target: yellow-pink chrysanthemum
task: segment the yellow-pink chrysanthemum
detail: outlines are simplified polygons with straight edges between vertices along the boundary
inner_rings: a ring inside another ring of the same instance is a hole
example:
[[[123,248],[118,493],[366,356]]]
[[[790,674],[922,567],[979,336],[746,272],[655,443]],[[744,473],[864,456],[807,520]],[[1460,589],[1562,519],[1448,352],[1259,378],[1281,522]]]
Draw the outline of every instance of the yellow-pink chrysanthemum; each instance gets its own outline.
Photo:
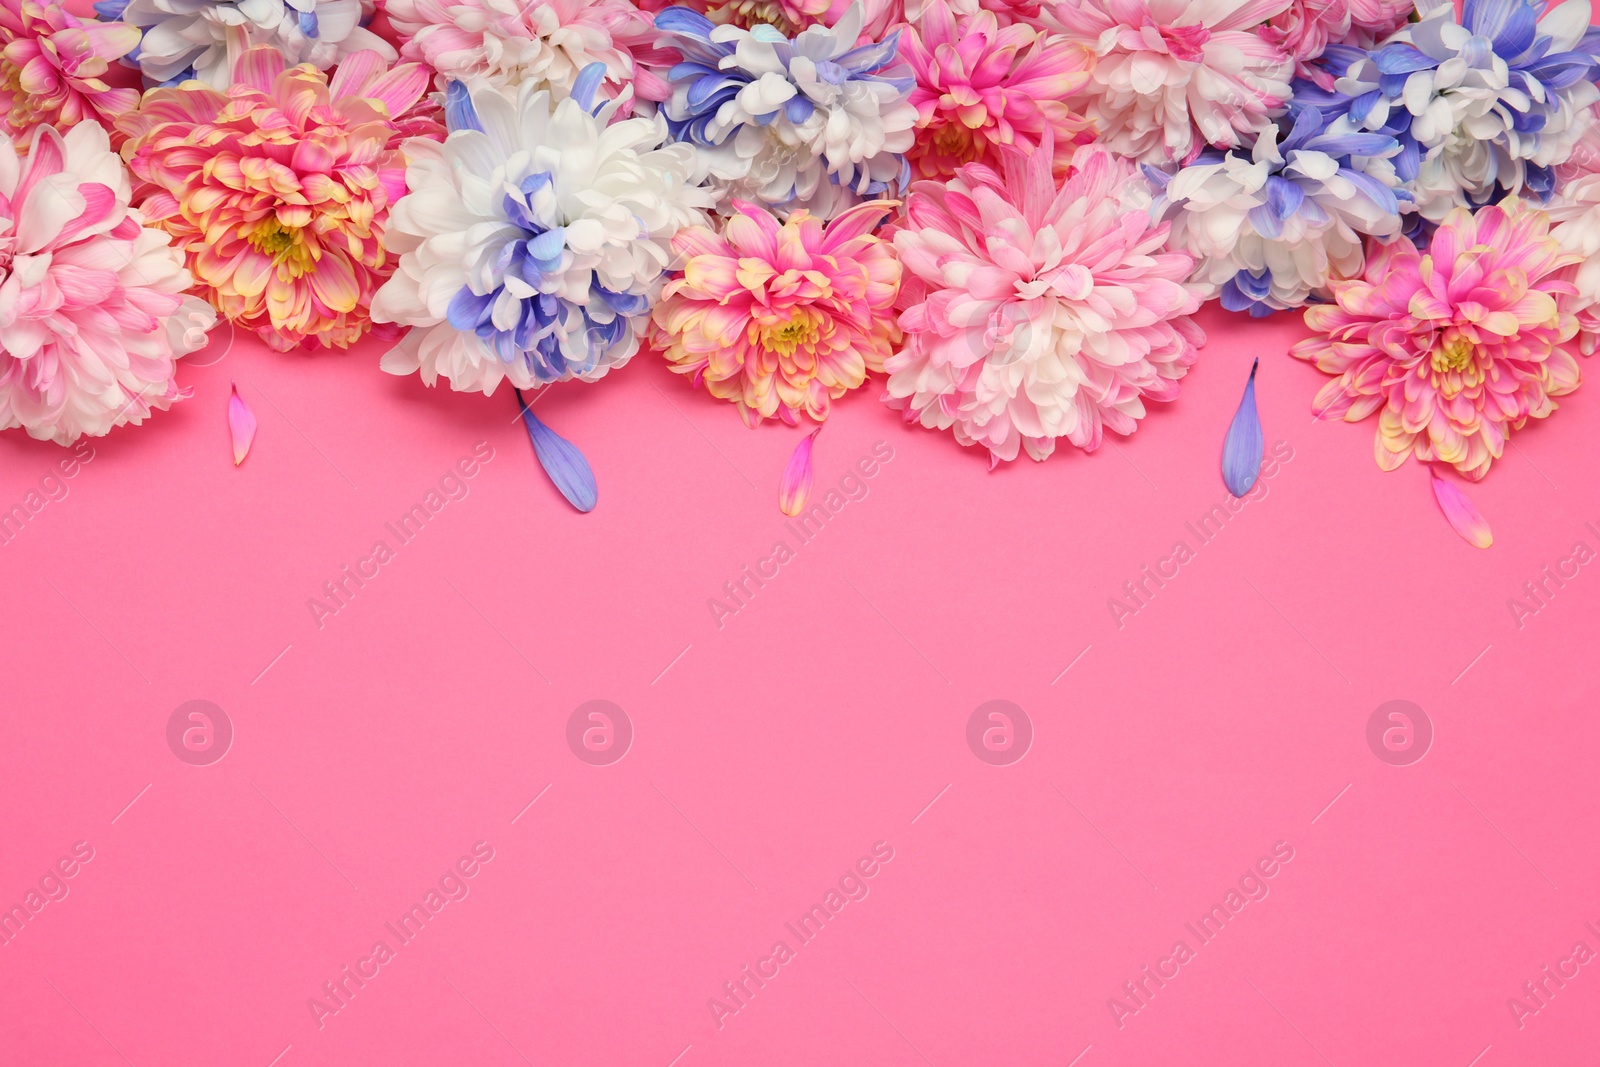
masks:
[[[682,230],[673,241],[674,251],[684,260],[682,276],[668,284],[653,314],[649,339],[679,373],[691,376],[714,396],[733,401],[749,426],[774,416],[794,425],[802,413],[819,422],[827,417],[832,400],[863,384],[868,371],[879,371],[900,336],[892,310],[900,286],[901,268],[892,246],[871,231],[896,206],[894,201],[872,201],[852,208],[826,224],[800,209],[783,222],[759,206],[736,200],[736,212],[720,234],[702,226]]]
[[[1512,432],[1557,410],[1553,398],[1576,390],[1581,377],[1573,352],[1579,325],[1572,309],[1577,302],[1567,269],[1581,258],[1565,252],[1550,234],[1546,213],[1514,198],[1478,210],[1454,209],[1435,232],[1425,252],[1403,239],[1382,246],[1369,256],[1363,276],[1332,283],[1333,303],[1307,308],[1305,322],[1319,335],[1297,343],[1290,353],[1336,376],[1318,393],[1313,410],[1320,418],[1355,422],[1379,414],[1374,456],[1382,470],[1396,470],[1408,457],[1450,464],[1471,480],[1481,479],[1501,455]]]
[[[19,148],[26,150],[33,130],[45,124],[63,131],[85,119],[101,121],[134,107],[138,100],[138,89],[112,86],[105,78],[114,62],[133,50],[140,41],[140,29],[123,23],[103,23],[77,17],[55,3],[41,3],[36,0],[0,0],[0,122]]]
[[[224,93],[197,81],[148,91],[139,110],[118,120],[118,129],[129,138],[122,152],[141,184],[136,193],[150,222],[170,232],[196,278],[196,290],[230,320],[257,333],[274,349],[348,346],[369,330],[371,298],[398,262],[382,245],[390,206],[406,192],[400,142],[409,135],[443,136],[432,114],[414,109],[428,87],[429,73],[417,63],[389,68],[376,52],[358,52],[342,60],[332,80],[309,64],[290,68],[277,50],[263,46],[246,52],[236,66],[234,84]]]

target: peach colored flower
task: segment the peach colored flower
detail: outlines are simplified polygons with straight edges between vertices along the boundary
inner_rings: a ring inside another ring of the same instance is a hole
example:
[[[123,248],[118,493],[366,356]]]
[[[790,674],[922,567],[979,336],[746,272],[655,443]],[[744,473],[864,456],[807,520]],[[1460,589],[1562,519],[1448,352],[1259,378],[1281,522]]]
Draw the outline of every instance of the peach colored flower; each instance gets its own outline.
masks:
[[[879,371],[900,335],[891,311],[900,286],[901,268],[891,245],[870,231],[897,203],[877,200],[855,206],[825,225],[802,208],[782,222],[760,206],[741,201],[720,234],[702,226],[684,229],[673,242],[674,252],[685,258],[682,277],[669,283],[653,314],[650,339],[679,373],[690,376],[715,396],[733,401],[749,426],[776,416],[793,425],[802,414],[820,422],[827,418],[831,401],[862,385],[868,371]]]
[[[1407,457],[1447,463],[1472,480],[1481,479],[1500,456],[1512,431],[1557,410],[1553,399],[1578,387],[1581,375],[1572,351],[1579,324],[1572,311],[1575,289],[1563,269],[1579,261],[1550,236],[1546,213],[1512,198],[1472,214],[1462,207],[1449,212],[1424,253],[1404,238],[1373,250],[1361,277],[1331,283],[1335,303],[1308,308],[1304,319],[1320,335],[1297,343],[1290,353],[1338,376],[1323,387],[1312,406],[1317,417],[1357,422],[1377,412],[1376,460],[1383,470],[1397,469]]]
[[[390,206],[405,193],[405,164],[398,147],[407,134],[443,135],[432,115],[412,110],[427,89],[428,71],[414,63],[389,69],[377,53],[359,52],[342,61],[332,80],[308,64],[288,68],[278,51],[264,46],[246,52],[235,68],[235,84],[223,93],[197,81],[148,91],[138,112],[119,118],[117,128],[130,138],[122,152],[142,185],[136,193],[152,223],[166,229],[185,254],[198,289],[225,317],[258,334],[274,349],[346,347],[370,329],[369,307],[374,293],[393,270],[397,260],[382,247]]]

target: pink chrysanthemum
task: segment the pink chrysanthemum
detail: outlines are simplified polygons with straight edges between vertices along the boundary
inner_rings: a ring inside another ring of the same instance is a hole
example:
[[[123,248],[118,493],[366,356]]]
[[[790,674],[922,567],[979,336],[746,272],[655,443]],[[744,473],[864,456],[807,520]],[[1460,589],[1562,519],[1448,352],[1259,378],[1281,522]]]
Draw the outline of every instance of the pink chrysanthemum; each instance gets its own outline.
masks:
[[[448,81],[482,77],[499,87],[514,88],[529,80],[567,96],[581,69],[597,61],[605,66],[607,83],[615,89],[631,83],[641,99],[665,100],[671,89],[657,72],[635,62],[634,49],[653,53],[655,34],[650,14],[623,0],[390,0],[385,5],[391,25],[400,37],[402,58],[428,63],[437,73],[440,88]]]
[[[371,328],[369,309],[374,292],[394,270],[398,258],[386,253],[382,240],[390,208],[406,191],[400,143],[407,135],[443,136],[430,112],[412,112],[428,86],[428,73],[418,64],[404,64],[389,70],[377,52],[360,51],[342,61],[330,84],[325,74],[306,64],[287,69],[278,51],[265,47],[246,51],[235,68],[235,84],[224,93],[196,81],[148,91],[139,110],[118,120],[118,128],[131,139],[122,148],[140,185],[141,208],[184,250],[198,290],[228,319],[259,334],[273,349],[347,347]]]
[[[202,346],[217,317],[209,306],[184,294],[192,280],[165,232],[144,227],[138,212],[131,210],[127,172],[98,123],[84,122],[61,135],[52,127],[38,127],[25,160],[8,141],[0,140],[0,429],[21,426],[34,438],[68,444],[84,434],[101,436],[117,425],[141,422],[146,415],[188,395],[175,382],[175,360]]]
[[[1249,146],[1291,94],[1292,58],[1255,32],[1256,25],[1284,9],[1290,0],[1063,0],[1045,8],[1042,21],[1095,52],[1098,59],[1091,82],[1068,102],[1085,113],[1100,131],[1100,140],[1113,151],[1142,163],[1189,162],[1208,144],[1224,148]]]
[[[1002,27],[994,13],[986,10],[957,18],[944,0],[928,0],[920,26],[906,27],[899,50],[915,73],[917,83],[908,99],[919,111],[917,142],[907,156],[922,178],[948,178],[963,164],[980,161],[998,166],[1001,145],[1036,146],[1047,126],[1052,131],[1057,174],[1064,174],[1078,143],[1092,139],[1092,125],[1062,101],[1088,84],[1094,64],[1093,52],[1058,35],[1044,34],[1021,22]]]
[[[1590,110],[1595,112],[1565,163],[1556,167],[1556,192],[1545,208],[1552,222],[1551,233],[1563,251],[1581,256],[1581,262],[1567,268],[1564,277],[1573,282],[1576,289],[1574,309],[1579,323],[1578,346],[1583,355],[1590,356],[1600,345],[1600,103]]]
[[[1332,89],[1335,78],[1331,72],[1312,62],[1323,54],[1329,44],[1338,43],[1369,47],[1385,39],[1406,22],[1415,8],[1414,0],[1292,0],[1289,5],[1257,29],[1262,38],[1295,59],[1295,76],[1310,80],[1324,89]]]
[[[691,376],[714,396],[733,401],[749,426],[776,416],[793,425],[801,414],[821,423],[828,416],[831,401],[862,385],[868,371],[880,371],[899,335],[892,312],[902,273],[892,246],[871,231],[897,203],[876,200],[856,206],[826,224],[800,209],[783,222],[759,206],[740,201],[720,234],[701,226],[681,230],[672,243],[676,254],[684,259],[682,276],[668,284],[651,320],[650,340],[679,373]]]
[[[1335,303],[1308,308],[1304,319],[1320,336],[1299,342],[1290,353],[1338,376],[1319,391],[1312,410],[1320,418],[1354,422],[1379,413],[1375,458],[1383,470],[1397,469],[1408,456],[1451,464],[1469,479],[1480,480],[1501,455],[1510,432],[1557,409],[1552,399],[1577,389],[1581,374],[1570,349],[1579,326],[1569,307],[1575,290],[1562,271],[1579,258],[1561,251],[1543,212],[1515,199],[1472,212],[1455,208],[1436,231],[1426,254],[1404,239],[1380,247],[1370,254],[1363,277],[1332,283]]]
[[[860,43],[864,45],[884,40],[889,32],[904,25],[921,26],[931,0],[678,0],[686,5],[703,12],[714,22],[732,24],[747,28],[760,24],[772,25],[792,37],[813,24],[833,28],[852,4],[862,7],[863,20]],[[996,15],[1001,26],[1033,21],[1039,14],[1041,0],[949,0],[951,9],[957,16],[974,14],[984,9]],[[671,0],[647,0],[639,6],[656,11]]]
[[[1099,447],[1106,429],[1130,435],[1145,412],[1145,400],[1172,401],[1205,336],[1188,316],[1200,308],[1202,288],[1186,282],[1196,262],[1187,252],[1165,250],[1169,226],[1149,219],[1149,196],[1132,165],[1093,145],[1079,151],[1069,178],[1058,188],[1052,177],[1049,142],[1026,157],[1017,149],[1006,150],[1003,175],[982,164],[966,165],[948,183],[918,182],[909,197],[906,220],[893,239],[907,274],[900,323],[906,337],[904,349],[887,360],[887,402],[924,427],[953,430],[960,444],[986,446],[994,463],[1015,459],[1023,448],[1037,461],[1050,456],[1060,437],[1087,451]]]
[[[140,29],[123,23],[103,23],[80,19],[53,3],[39,3],[34,0],[0,0],[0,121],[19,148],[27,147],[34,127],[51,124],[61,131],[86,119],[105,122],[136,105],[140,94],[135,88],[114,87],[104,79],[113,62],[129,53],[140,42]]]

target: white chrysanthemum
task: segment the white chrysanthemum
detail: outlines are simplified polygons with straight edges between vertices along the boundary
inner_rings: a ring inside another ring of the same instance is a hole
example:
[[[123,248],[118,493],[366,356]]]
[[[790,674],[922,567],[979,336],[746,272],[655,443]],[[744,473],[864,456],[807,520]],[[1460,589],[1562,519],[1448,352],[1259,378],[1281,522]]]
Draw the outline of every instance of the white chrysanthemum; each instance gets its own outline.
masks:
[[[1395,191],[1400,183],[1386,157],[1399,152],[1397,141],[1379,134],[1350,132],[1343,119],[1332,130],[1322,131],[1319,112],[1302,109],[1290,131],[1281,137],[1276,122],[1259,136],[1250,157],[1210,150],[1171,177],[1152,171],[1154,179],[1167,184],[1155,212],[1173,223],[1168,246],[1188,252],[1198,260],[1193,280],[1205,285],[1207,299],[1220,295],[1226,308],[1257,313],[1300,307],[1334,275],[1348,277],[1358,272],[1364,260],[1363,236],[1390,237],[1400,233],[1401,219]]]
[[[1421,156],[1412,190],[1417,212],[1437,223],[1456,206],[1473,208],[1508,193],[1547,192],[1541,171],[1564,162],[1592,119],[1590,109],[1600,94],[1584,70],[1593,60],[1584,41],[1590,18],[1589,0],[1571,0],[1553,5],[1534,22],[1537,0],[1506,0],[1500,5],[1484,3],[1467,7],[1468,26],[1460,23],[1450,0],[1421,0],[1421,21],[1406,25],[1369,56],[1356,60],[1335,83],[1335,91],[1357,101],[1350,114],[1370,130],[1407,126]]]
[[[912,146],[918,111],[907,100],[914,83],[909,68],[896,63],[897,34],[878,44],[856,47],[863,19],[860,4],[852,4],[834,27],[810,26],[791,41],[771,26],[716,25],[692,10],[674,7],[657,14],[656,23],[686,60],[673,70],[673,95],[663,106],[675,139],[696,145],[724,205],[737,197],[783,209],[804,208],[825,220],[863,200],[900,193],[910,174],[903,154]]]
[[[696,158],[690,145],[664,145],[665,126],[656,116],[610,121],[628,97],[585,111],[604,72],[598,63],[581,74],[574,96],[553,104],[550,92],[525,84],[513,99],[482,82],[470,91],[453,82],[445,106],[452,130],[443,145],[418,139],[408,143],[407,195],[394,206],[385,240],[400,257],[399,268],[373,299],[372,319],[414,327],[381,364],[391,374],[419,373],[430,386],[442,375],[455,390],[492,392],[504,378],[518,389],[566,379],[595,380],[632,357],[671,260],[671,239],[681,226],[704,223],[711,194],[693,185]]]
[[[142,73],[154,83],[170,83],[194,77],[220,89],[229,86],[235,59],[251,46],[268,44],[283,53],[290,64],[309,63],[325,71],[353,52],[373,49],[392,62],[398,55],[390,44],[361,25],[375,12],[373,0],[126,0],[119,18],[145,31],[136,58]],[[108,0],[96,6],[103,17],[116,15],[120,0]]]
[[[203,345],[217,315],[205,302],[183,295],[193,281],[165,232],[145,227],[140,213],[130,209],[130,183],[122,160],[110,150],[108,134],[98,123],[84,121],[62,135],[49,126],[37,129],[27,157],[20,159],[8,140],[0,139],[0,429],[21,426],[34,438],[67,444],[84,435],[99,436],[124,423],[138,424],[150,413],[188,395],[175,382],[175,360]]]

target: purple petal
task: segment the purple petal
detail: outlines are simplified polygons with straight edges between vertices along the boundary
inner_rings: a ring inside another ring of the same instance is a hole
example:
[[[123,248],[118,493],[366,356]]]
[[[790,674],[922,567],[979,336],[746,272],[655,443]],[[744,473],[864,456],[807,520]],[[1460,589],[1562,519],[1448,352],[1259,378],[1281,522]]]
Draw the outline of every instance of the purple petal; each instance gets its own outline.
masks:
[[[1241,401],[1225,439],[1222,468],[1225,485],[1234,497],[1242,497],[1249,492],[1257,479],[1264,455],[1264,442],[1256,404],[1254,382],[1259,362],[1258,358],[1254,363]]]
[[[521,390],[514,390],[538,460],[556,487],[572,506],[584,513],[592,511],[597,502],[597,487],[591,467],[578,448],[546,426],[536,417],[523,399]]]

